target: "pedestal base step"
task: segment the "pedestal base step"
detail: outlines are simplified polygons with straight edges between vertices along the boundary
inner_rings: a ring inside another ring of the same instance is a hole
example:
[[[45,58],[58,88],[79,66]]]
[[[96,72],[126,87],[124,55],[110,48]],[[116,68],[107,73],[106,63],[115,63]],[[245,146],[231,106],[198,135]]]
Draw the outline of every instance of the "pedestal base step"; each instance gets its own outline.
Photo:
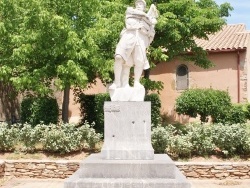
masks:
[[[191,184],[187,182],[186,178],[180,172],[176,172],[176,179],[170,179],[156,178],[152,179],[150,178],[144,179],[122,178],[83,178],[85,179],[79,178],[76,174],[65,181],[64,186],[64,188],[191,188]]]
[[[80,163],[80,173],[79,177],[82,178],[140,178],[170,178],[175,179],[175,172],[176,168],[174,162],[167,155],[163,155],[159,154],[155,156],[153,160],[104,160],[101,158],[101,154],[92,154],[86,159]]]
[[[154,160],[102,160],[99,154],[93,154],[81,163],[79,170],[77,171],[65,181],[64,188],[190,188],[191,186],[185,177],[174,164],[172,160],[165,154],[161,155],[155,155]]]

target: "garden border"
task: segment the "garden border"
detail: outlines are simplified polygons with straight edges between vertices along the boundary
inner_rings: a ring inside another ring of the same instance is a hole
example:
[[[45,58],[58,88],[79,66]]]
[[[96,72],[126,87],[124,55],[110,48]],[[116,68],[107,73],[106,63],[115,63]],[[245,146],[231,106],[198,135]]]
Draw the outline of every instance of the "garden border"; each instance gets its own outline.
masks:
[[[73,174],[79,167],[81,160],[0,160],[0,177],[7,176],[13,176],[19,178],[66,178]],[[184,173],[187,178],[202,179],[250,179],[250,162],[175,162],[176,166]]]

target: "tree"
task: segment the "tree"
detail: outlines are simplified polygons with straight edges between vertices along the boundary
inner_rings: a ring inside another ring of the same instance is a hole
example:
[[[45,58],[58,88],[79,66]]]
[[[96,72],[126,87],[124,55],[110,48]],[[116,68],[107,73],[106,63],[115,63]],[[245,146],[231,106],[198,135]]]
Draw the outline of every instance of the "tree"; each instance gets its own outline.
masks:
[[[101,78],[104,83],[112,81],[113,67],[113,54],[121,31],[124,26],[124,22],[125,10],[128,5],[133,6],[134,0],[19,0],[0,0],[0,81],[8,82],[16,88],[18,92],[33,91],[35,94],[43,96],[51,93],[51,85],[55,85],[65,93],[63,115],[63,120],[67,122],[68,94],[70,88],[85,88],[88,83],[92,83],[97,76]],[[205,68],[209,67],[213,64],[206,57],[206,52],[195,44],[195,38],[207,38],[208,34],[218,31],[225,23],[223,16],[227,16],[232,9],[228,3],[219,6],[212,0],[158,0],[157,5],[160,15],[156,29],[156,34],[155,39],[148,52],[148,56],[152,62],[167,61],[181,55],[182,57],[193,61],[198,65]],[[149,5],[152,1],[146,0]],[[187,51],[193,52],[187,54]],[[161,88],[158,84],[157,88]]]
[[[99,0],[85,0],[83,1],[73,0],[3,0],[0,3],[0,64],[1,68],[0,73],[0,80],[11,83],[19,92],[23,92],[29,90],[34,92],[35,94],[43,96],[51,93],[51,85],[54,84],[67,94],[71,86],[77,86],[84,87],[95,78],[96,70],[95,64],[91,63],[90,55],[93,55],[96,48],[91,38],[86,37],[89,29],[93,24],[95,20],[95,15],[100,4]],[[65,95],[64,104],[64,115],[63,120],[67,122],[67,95]]]
[[[214,0],[158,0],[158,8],[160,15],[158,22],[156,26],[156,34],[154,42],[152,46],[152,51],[151,56],[153,59],[166,60],[170,60],[178,56],[180,56],[185,59],[193,61],[197,65],[204,68],[208,68],[212,66],[212,63],[208,60],[206,51],[196,45],[195,38],[199,38],[208,39],[208,35],[219,31],[226,22],[224,18],[230,15],[228,11],[233,10],[229,3],[225,3],[219,6]],[[161,52],[165,52],[164,54]],[[191,52],[193,53],[186,53]]]

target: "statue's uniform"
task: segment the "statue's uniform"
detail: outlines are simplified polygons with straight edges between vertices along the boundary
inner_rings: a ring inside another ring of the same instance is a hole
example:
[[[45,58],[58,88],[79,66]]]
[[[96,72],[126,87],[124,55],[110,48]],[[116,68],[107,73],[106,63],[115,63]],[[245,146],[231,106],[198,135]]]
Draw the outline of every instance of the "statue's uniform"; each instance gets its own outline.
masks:
[[[155,32],[154,30],[154,26],[149,17],[147,17],[145,13],[141,11],[128,7],[127,11],[126,12],[126,28],[123,29],[121,33],[121,37],[116,49],[115,55],[120,55],[124,60],[126,64],[126,65],[130,67],[134,65],[140,67],[144,69],[148,69],[149,68],[149,64],[148,60],[146,56],[146,49],[150,44],[152,41],[154,37]]]

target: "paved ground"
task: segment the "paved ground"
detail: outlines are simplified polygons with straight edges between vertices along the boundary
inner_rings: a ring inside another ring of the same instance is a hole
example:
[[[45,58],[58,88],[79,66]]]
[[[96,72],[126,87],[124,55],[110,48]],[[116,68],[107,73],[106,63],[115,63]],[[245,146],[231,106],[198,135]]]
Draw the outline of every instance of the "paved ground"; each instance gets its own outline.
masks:
[[[10,180],[6,182],[5,182],[3,186],[0,186],[2,188],[63,188],[63,184],[64,180],[62,179],[20,179],[14,178]],[[212,180],[214,179],[208,180],[203,180],[189,179],[192,185],[192,188],[250,188],[250,179],[246,180]]]

